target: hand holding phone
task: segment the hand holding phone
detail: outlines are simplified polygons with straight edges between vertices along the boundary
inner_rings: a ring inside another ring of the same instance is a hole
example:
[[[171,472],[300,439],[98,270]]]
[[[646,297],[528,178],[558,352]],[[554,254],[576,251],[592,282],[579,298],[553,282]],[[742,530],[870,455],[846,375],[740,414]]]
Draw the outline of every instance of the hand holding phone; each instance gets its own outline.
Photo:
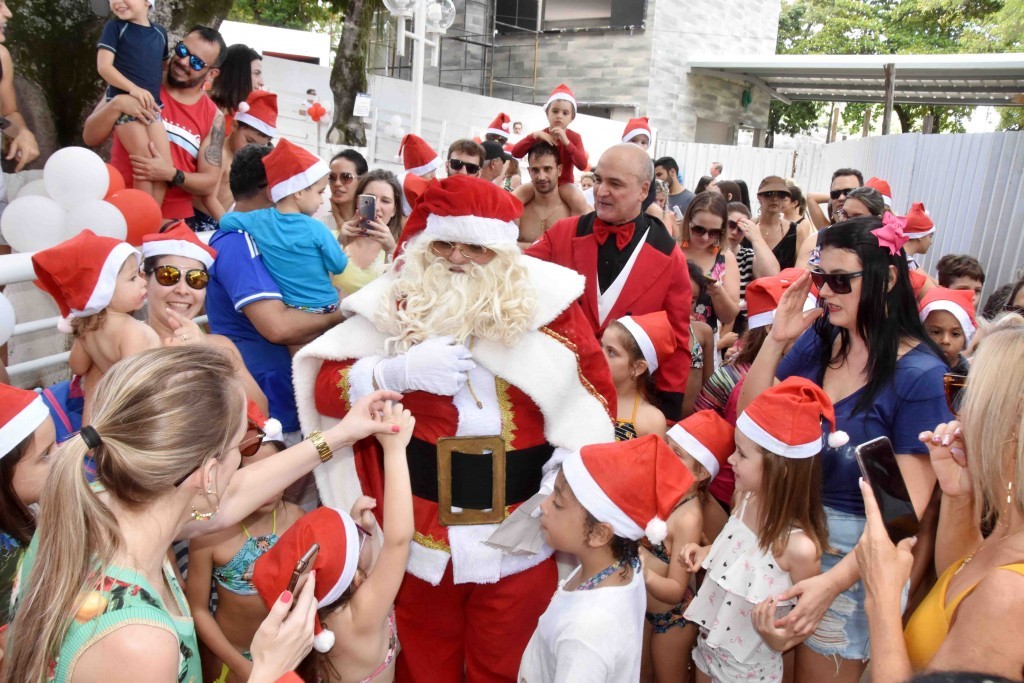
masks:
[[[879,506],[888,535],[894,544],[905,538],[917,535],[919,528],[919,522],[904,480],[900,471],[892,445],[887,437],[880,437],[861,444],[855,448],[854,453],[864,479],[871,487]]]
[[[364,232],[370,227],[370,222],[375,220],[376,216],[376,196],[363,194],[357,197],[357,210],[361,217],[361,222]]]
[[[302,589],[313,567],[314,562],[319,550],[319,545],[314,542],[296,564],[289,582],[287,590],[294,595]]]

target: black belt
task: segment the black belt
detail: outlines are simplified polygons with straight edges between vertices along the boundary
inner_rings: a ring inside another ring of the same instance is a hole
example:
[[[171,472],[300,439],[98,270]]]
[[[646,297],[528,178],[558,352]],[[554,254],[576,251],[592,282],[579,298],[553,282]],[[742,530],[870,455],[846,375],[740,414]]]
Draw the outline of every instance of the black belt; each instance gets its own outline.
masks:
[[[490,508],[492,499],[492,458],[486,455],[458,453],[452,452],[452,505],[461,508],[481,510]],[[540,487],[542,476],[542,467],[549,459],[554,449],[550,444],[544,443],[537,446],[507,452],[506,458],[506,477],[505,504],[510,505],[522,502],[536,494]],[[413,437],[407,449],[407,459],[410,473],[412,493],[422,499],[438,502],[438,479],[437,446]]]

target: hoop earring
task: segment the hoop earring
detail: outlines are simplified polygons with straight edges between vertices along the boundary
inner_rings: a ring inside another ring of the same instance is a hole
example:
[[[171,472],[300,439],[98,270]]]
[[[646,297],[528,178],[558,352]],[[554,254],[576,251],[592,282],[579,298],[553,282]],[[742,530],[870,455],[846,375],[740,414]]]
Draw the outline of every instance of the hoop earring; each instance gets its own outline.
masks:
[[[216,505],[210,512],[199,512],[194,505],[191,508],[191,516],[193,520],[203,522],[209,521],[216,515],[219,510],[220,503],[218,494],[210,488],[205,492],[207,496],[213,495],[216,500]]]

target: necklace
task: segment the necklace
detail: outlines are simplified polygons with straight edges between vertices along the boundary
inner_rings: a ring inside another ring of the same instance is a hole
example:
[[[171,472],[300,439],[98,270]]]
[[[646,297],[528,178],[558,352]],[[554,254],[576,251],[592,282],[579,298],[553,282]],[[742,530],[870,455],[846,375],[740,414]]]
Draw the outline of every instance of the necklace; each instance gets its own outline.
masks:
[[[978,548],[965,558],[961,565],[954,572],[952,576],[958,575],[974,558],[976,554],[984,548],[984,546]],[[1021,533],[1020,531],[1013,533],[1008,532],[995,542],[989,545],[989,547],[1005,541],[1011,537]]]
[[[581,591],[594,589],[599,583],[616,571],[623,567],[623,560],[617,560],[617,561],[581,583],[575,590]],[[630,561],[630,565],[635,572],[640,570],[639,559],[637,558]]]
[[[552,209],[545,215],[540,218],[541,223],[541,227],[542,233],[546,231],[548,227],[548,221],[551,217],[558,209],[557,205],[556,207]]]

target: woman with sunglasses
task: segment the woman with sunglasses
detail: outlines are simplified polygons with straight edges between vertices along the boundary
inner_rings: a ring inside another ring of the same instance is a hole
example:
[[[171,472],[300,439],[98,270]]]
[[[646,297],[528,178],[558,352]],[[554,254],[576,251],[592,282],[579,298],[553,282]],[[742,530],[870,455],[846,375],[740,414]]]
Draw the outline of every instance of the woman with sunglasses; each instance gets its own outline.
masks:
[[[349,260],[344,272],[331,278],[332,282],[343,295],[354,293],[383,273],[396,247],[396,243],[402,228],[402,188],[394,174],[387,170],[376,169],[360,177],[355,189],[355,196],[369,195],[375,198],[375,216],[373,221],[364,222],[358,213],[341,225],[338,238]]]
[[[328,186],[330,191],[330,213],[320,219],[331,231],[340,231],[342,225],[353,218],[356,214],[356,184],[360,177],[366,174],[368,170],[368,165],[364,157],[356,151],[351,149],[341,151],[332,158],[329,164]]]
[[[699,297],[695,304],[691,318],[706,323],[717,333],[719,321],[725,324],[733,322],[739,312],[740,284],[740,274],[735,254],[727,248],[723,248],[727,218],[726,203],[722,195],[711,192],[697,194],[689,205],[682,221],[682,250],[686,258],[700,268],[708,285],[707,292]]]
[[[835,404],[836,428],[849,433],[850,443],[838,448],[826,446],[823,451],[823,496],[832,551],[822,555],[822,575],[802,581],[778,597],[782,600],[798,598],[797,607],[776,624],[799,636],[811,636],[796,649],[796,681],[859,681],[870,655],[864,594],[853,549],[865,526],[864,506],[858,483],[861,474],[852,453],[854,446],[883,435],[892,441],[902,473],[919,518],[931,498],[936,478],[918,435],[938,420],[951,419],[944,396],[943,376],[948,369],[941,353],[928,336],[920,320],[902,246],[906,241],[900,225],[889,216],[886,221],[870,216],[839,223],[823,232],[818,268],[800,276],[784,294],[775,315],[773,326],[746,378],[739,399],[740,411],[774,382],[796,374],[820,384]],[[818,288],[821,307],[804,314],[803,305],[812,283]],[[795,346],[786,354],[786,345],[795,340]]]
[[[796,263],[797,247],[809,235],[809,225],[801,225],[796,222],[785,221],[782,215],[786,201],[791,198],[791,191],[785,180],[778,176],[766,176],[758,187],[757,197],[760,207],[760,213],[757,220],[759,230],[765,242],[772,251],[780,269],[792,268]]]

